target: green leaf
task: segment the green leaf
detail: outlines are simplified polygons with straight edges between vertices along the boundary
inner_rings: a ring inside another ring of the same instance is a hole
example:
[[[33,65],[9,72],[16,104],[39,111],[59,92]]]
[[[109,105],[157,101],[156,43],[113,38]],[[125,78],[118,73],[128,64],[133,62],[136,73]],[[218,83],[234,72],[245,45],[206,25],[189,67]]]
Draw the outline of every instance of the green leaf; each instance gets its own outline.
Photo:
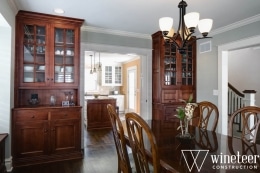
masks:
[[[185,117],[185,112],[183,108],[177,108],[176,111],[177,111],[177,115],[176,116],[181,120],[183,120]]]

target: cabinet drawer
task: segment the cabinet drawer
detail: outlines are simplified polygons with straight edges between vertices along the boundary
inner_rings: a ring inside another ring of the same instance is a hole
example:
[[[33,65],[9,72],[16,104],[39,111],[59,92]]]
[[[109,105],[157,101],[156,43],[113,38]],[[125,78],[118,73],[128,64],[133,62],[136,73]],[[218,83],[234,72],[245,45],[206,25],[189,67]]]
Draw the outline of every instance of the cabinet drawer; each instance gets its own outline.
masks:
[[[80,111],[76,110],[60,110],[58,111],[52,111],[51,114],[51,120],[62,119],[76,119],[80,118],[80,113],[81,115]]]
[[[169,103],[176,102],[180,101],[176,99],[180,98],[178,96],[178,91],[174,90],[162,90],[162,103]]]
[[[38,110],[18,110],[20,111],[15,111],[14,113],[14,117],[15,121],[26,121],[43,120],[48,120],[48,111]]]
[[[177,111],[176,110],[179,106],[177,105],[175,106],[166,106],[164,109],[165,120],[170,121],[174,121],[178,122],[180,120],[174,115],[177,115]]]

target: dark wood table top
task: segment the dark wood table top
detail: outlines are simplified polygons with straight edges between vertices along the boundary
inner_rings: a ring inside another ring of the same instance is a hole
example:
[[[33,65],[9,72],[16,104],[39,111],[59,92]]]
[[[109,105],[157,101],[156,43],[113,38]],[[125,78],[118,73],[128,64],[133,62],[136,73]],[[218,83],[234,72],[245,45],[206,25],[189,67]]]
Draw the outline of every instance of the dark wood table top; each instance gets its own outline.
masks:
[[[244,173],[249,172],[260,172],[260,144],[248,143],[240,139],[235,137],[231,137],[210,131],[199,129],[198,127],[192,126],[189,127],[189,132],[194,135],[194,138],[190,140],[181,140],[176,136],[181,132],[177,130],[179,123],[175,122],[157,121],[153,120],[148,122],[154,134],[158,146],[159,154],[161,161],[167,164],[173,168],[178,172],[184,173],[189,172],[195,173],[200,172],[200,173],[223,172],[231,173],[236,172],[240,172]]]

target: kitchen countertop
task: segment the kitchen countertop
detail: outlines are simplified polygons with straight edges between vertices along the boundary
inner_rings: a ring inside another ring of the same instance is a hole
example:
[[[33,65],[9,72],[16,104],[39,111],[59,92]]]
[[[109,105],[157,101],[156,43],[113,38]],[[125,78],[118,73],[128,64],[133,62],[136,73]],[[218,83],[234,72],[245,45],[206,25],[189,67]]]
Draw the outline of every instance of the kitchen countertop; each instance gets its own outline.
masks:
[[[114,99],[116,99],[111,97],[105,96],[99,96],[98,98],[94,98],[94,96],[90,97],[89,97],[84,100],[103,100]]]

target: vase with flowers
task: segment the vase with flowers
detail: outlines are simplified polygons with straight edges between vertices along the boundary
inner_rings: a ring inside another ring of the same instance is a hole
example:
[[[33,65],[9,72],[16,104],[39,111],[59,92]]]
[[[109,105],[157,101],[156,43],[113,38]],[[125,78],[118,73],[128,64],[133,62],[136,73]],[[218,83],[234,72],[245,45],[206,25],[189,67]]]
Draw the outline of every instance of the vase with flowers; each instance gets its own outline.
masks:
[[[193,95],[190,95],[189,99],[187,101],[185,100],[180,100],[185,103],[185,106],[183,107],[178,107],[177,110],[177,115],[174,115],[180,119],[180,126],[176,129],[179,130],[180,128],[181,132],[178,136],[180,138],[184,138],[188,139],[193,137],[192,136],[189,132],[189,129],[188,129],[190,121],[193,117],[193,114],[194,110],[197,106],[197,104],[196,103],[192,103],[193,97]]]

